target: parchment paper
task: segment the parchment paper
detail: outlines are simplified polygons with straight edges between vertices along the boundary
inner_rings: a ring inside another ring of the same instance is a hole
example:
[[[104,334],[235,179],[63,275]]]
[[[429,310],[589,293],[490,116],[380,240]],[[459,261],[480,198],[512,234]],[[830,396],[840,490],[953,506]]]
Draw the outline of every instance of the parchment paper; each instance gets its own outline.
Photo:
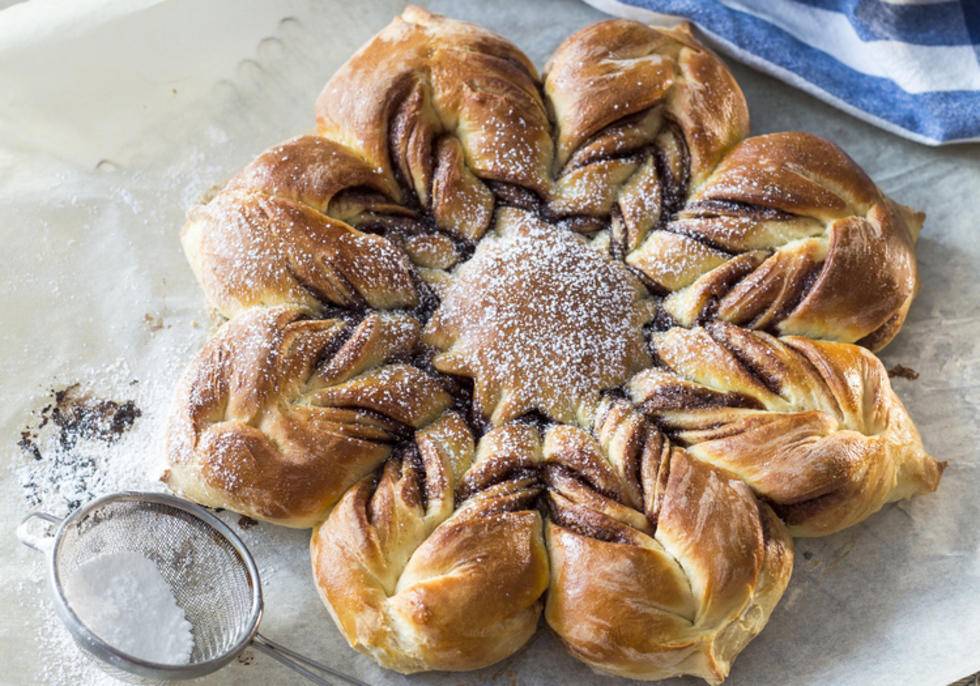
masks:
[[[313,128],[313,100],[332,71],[399,10],[400,2],[122,0],[101,3],[31,1],[0,12],[0,355],[0,581],[0,684],[94,684],[108,681],[71,644],[51,613],[40,555],[18,545],[12,530],[28,509],[21,484],[26,455],[15,443],[50,389],[77,382],[95,394],[134,399],[143,412],[129,433],[107,451],[110,474],[99,488],[159,488],[152,479],[161,448],[160,434],[175,379],[209,331],[207,308],[179,249],[177,234],[186,207],[268,145]],[[888,367],[899,362],[920,372],[918,381],[893,380],[932,453],[951,462],[938,493],[887,508],[864,524],[829,538],[798,541],[794,578],[765,631],[737,659],[730,684],[944,684],[980,668],[980,475],[976,466],[980,408],[980,147],[928,149],[884,133],[743,67],[732,67],[750,102],[754,133],[799,128],[831,138],[853,156],[890,195],[929,212],[918,250],[922,287],[904,330],[882,355]],[[479,684],[622,683],[593,673],[568,656],[545,627],[525,650],[499,665],[475,674],[403,677],[385,672],[346,646],[312,588],[305,533],[261,525],[241,532],[260,562],[267,602],[263,633],[378,684]],[[492,2],[427,2],[433,9],[488,25],[519,44],[539,65],[565,35],[602,15],[571,0]],[[247,655],[204,683],[303,683],[260,655]]]

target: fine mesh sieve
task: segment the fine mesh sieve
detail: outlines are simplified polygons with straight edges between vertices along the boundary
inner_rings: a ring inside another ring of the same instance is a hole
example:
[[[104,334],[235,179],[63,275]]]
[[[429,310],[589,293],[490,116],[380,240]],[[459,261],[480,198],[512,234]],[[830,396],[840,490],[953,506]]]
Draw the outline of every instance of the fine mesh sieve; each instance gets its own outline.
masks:
[[[22,542],[38,550],[49,548],[48,569],[57,611],[77,643],[115,677],[135,683],[155,683],[200,677],[224,666],[250,645],[316,683],[330,685],[317,671],[348,683],[367,686],[362,682],[294,652],[257,633],[263,610],[261,583],[253,558],[238,536],[219,519],[201,507],[167,494],[124,492],[98,498],[62,520],[40,511],[27,516],[17,531]],[[126,654],[102,640],[72,611],[71,578],[84,563],[105,553],[136,552],[153,561],[170,587],[192,628],[194,645],[189,664],[171,665],[153,663]],[[27,526],[37,518],[58,526],[48,547],[28,534]]]

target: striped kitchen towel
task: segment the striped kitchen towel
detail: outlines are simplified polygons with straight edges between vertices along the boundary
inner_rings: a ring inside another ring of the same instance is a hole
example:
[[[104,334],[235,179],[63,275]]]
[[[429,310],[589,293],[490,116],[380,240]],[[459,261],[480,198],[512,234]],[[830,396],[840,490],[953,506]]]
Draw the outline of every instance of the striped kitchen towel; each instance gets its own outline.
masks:
[[[932,145],[980,141],[980,0],[945,1],[929,0],[585,0],[606,13],[665,26],[686,18],[697,24],[710,43],[721,52],[784,81],[858,117],[906,138]]]

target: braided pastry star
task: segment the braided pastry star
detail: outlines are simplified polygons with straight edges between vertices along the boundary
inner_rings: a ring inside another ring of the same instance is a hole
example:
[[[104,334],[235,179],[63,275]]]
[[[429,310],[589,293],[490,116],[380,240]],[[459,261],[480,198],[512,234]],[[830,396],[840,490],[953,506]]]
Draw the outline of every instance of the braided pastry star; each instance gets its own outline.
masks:
[[[792,536],[826,535],[861,521],[890,501],[935,489],[940,475],[875,355],[902,326],[917,284],[913,245],[924,216],[889,200],[837,146],[804,133],[749,137],[745,98],[725,66],[683,27],[664,31],[628,21],[607,21],[579,31],[557,48],[541,81],[529,60],[509,42],[480,28],[410,8],[341,67],[317,101],[317,134],[292,139],[262,154],[209,202],[192,210],[180,238],[209,301],[228,321],[205,346],[181,382],[169,431],[167,484],[189,498],[288,526],[314,528],[311,547],[315,582],[338,627],[352,646],[398,672],[475,669],[505,658],[531,638],[542,614],[575,657],[604,672],[646,680],[693,673],[715,684],[724,679],[736,654],[762,629],[790,579]]]

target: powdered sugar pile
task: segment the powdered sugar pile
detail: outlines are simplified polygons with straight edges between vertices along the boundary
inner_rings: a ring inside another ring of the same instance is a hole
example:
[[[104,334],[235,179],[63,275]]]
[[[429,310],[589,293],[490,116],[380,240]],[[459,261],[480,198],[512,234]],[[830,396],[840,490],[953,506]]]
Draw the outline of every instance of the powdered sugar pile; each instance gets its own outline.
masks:
[[[173,665],[189,663],[194,643],[191,625],[178,605],[169,585],[155,564],[139,553],[126,551],[100,555],[82,564],[66,579],[65,590],[69,604],[84,624],[108,644],[131,656],[152,662]]]

